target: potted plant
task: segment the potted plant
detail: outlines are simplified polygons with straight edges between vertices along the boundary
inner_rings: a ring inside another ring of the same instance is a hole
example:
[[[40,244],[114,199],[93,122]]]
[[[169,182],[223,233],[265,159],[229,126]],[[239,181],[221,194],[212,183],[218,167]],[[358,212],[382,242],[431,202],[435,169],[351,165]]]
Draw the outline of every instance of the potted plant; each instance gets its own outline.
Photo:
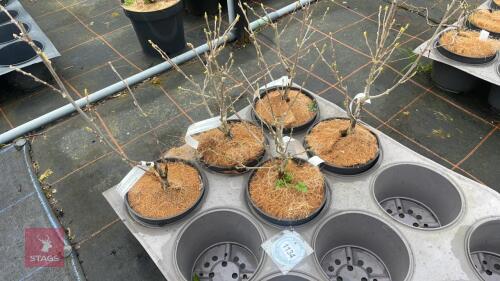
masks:
[[[326,169],[332,172],[349,175],[358,174],[367,170],[374,166],[378,159],[382,148],[376,134],[367,127],[359,122],[363,107],[377,99],[390,94],[400,85],[408,81],[416,73],[422,54],[419,54],[400,77],[396,78],[394,85],[377,94],[374,93],[374,85],[394,53],[400,47],[400,39],[407,29],[408,25],[397,29],[395,17],[399,0],[395,1],[388,6],[379,8],[378,30],[373,41],[369,39],[367,31],[363,34],[371,55],[371,67],[365,82],[363,92],[356,95],[349,101],[350,95],[346,95],[346,107],[347,117],[331,118],[318,122],[308,132],[304,140],[304,145],[310,156],[317,156],[325,161],[322,165]],[[347,93],[349,93],[335,61],[335,53],[333,49],[331,61],[325,58],[319,48],[315,47],[323,62],[328,65],[332,73],[339,82],[339,86]],[[435,39],[444,22],[457,13],[456,6],[458,0],[454,0],[448,6],[441,22],[433,35]],[[426,45],[426,50],[431,50],[433,39]],[[389,30],[398,30],[395,36]]]
[[[226,0],[184,0],[184,4],[186,9],[190,14],[198,16],[204,15],[205,13],[210,14],[217,14],[219,5],[223,8],[224,8],[228,5]]]
[[[488,38],[484,39],[480,39],[480,32],[460,29],[450,29],[443,32],[440,36],[437,43],[437,49],[442,55],[459,62],[471,64],[481,64],[489,62],[495,59],[497,52],[500,48],[500,41]]]
[[[286,116],[273,115],[272,126],[267,126],[272,138],[276,157],[269,159],[253,170],[248,180],[246,188],[246,198],[248,203],[255,212],[266,220],[274,224],[282,226],[292,226],[304,224],[317,216],[325,206],[327,199],[327,183],[319,168],[291,153],[288,148],[290,140],[284,137],[284,127]],[[301,154],[305,151],[297,151],[296,154]]]
[[[184,33],[182,14],[183,5],[180,0],[122,0],[122,6],[126,15],[131,21],[144,52],[157,57],[158,53],[148,43],[150,39],[169,55],[174,55],[184,50],[186,45]]]
[[[487,9],[479,9],[472,12],[467,21],[467,26],[472,29],[478,31],[485,30],[489,32],[492,37],[496,38],[500,38],[500,10],[495,11]]]
[[[204,176],[195,164],[185,160],[174,158],[165,158],[156,162],[153,167],[138,180],[125,195],[125,203],[130,214],[137,220],[150,225],[162,225],[174,222],[184,217],[197,207],[201,200],[208,184]],[[166,179],[165,185],[157,178],[156,171],[160,171],[162,177]]]
[[[316,99],[312,93],[304,89],[304,80],[301,86],[293,86],[296,79],[298,64],[301,58],[308,54],[307,45],[309,43],[314,32],[311,28],[312,24],[312,14],[313,10],[309,3],[302,8],[302,16],[295,48],[293,54],[288,58],[283,52],[281,44],[283,32],[287,32],[288,22],[280,32],[276,23],[269,22],[269,25],[273,32],[274,36],[279,64],[286,74],[287,82],[280,85],[264,88],[253,100],[253,116],[258,122],[273,126],[273,114],[277,117],[286,116],[284,120],[284,132],[287,133],[306,129],[315,121],[320,114]],[[266,70],[266,75],[265,80],[275,80],[272,74],[271,68],[263,54],[261,44],[257,39],[255,32],[248,28],[249,38],[255,47],[258,62]],[[244,5],[255,14],[258,15],[256,11],[248,5]],[[317,61],[316,61],[309,66],[311,71]],[[244,16],[248,19],[245,9],[242,9]],[[306,80],[312,72],[308,70]]]
[[[212,118],[193,125],[209,122],[213,124],[195,136],[195,141],[191,145],[196,149],[200,162],[210,169],[223,173],[241,173],[247,171],[246,167],[257,165],[265,154],[265,138],[262,129],[248,121],[240,119],[229,119],[230,115],[235,112],[234,104],[245,92],[235,96],[230,93],[235,85],[232,72],[233,60],[232,54],[224,61],[219,57],[227,44],[217,38],[227,38],[239,17],[224,30],[222,26],[222,13],[219,9],[219,16],[215,18],[212,27],[209,23],[208,16],[205,15],[206,25],[205,32],[206,40],[209,50],[205,55],[197,56],[203,67],[203,81],[199,82],[194,80],[192,76],[188,75],[177,65],[156,44],[151,44],[164,59],[171,63],[178,72],[188,81],[191,88],[179,88],[186,94],[199,97]],[[218,116],[214,117],[211,106],[216,108]]]

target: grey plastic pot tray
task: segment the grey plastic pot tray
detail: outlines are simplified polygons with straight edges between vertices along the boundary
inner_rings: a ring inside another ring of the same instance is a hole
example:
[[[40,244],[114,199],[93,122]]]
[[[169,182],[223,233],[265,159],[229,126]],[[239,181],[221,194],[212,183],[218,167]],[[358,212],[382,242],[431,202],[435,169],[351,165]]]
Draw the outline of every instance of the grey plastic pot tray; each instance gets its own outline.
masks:
[[[438,50],[433,46],[430,51],[424,51],[429,41],[426,41],[413,51],[418,54],[424,52],[423,55],[428,58],[451,66],[459,69],[474,76],[498,86],[500,86],[500,73],[498,73],[497,69],[500,62],[500,56],[498,53],[496,58],[491,62],[477,65],[467,64],[450,59],[440,54]],[[490,1],[488,1],[479,6],[480,8],[488,9]]]
[[[366,263],[374,257],[385,261],[393,281],[410,280],[422,281],[467,280],[480,280],[468,258],[467,236],[474,224],[483,219],[500,217],[500,195],[493,190],[445,168],[405,147],[377,130],[373,129],[378,135],[383,154],[377,164],[367,172],[356,176],[340,176],[324,172],[330,187],[330,199],[320,215],[307,224],[294,228],[316,250],[294,269],[293,276],[305,276],[303,280],[352,280],[338,278],[341,273],[325,275],[320,264],[332,259],[332,269],[336,261],[334,257],[345,258],[346,254],[338,249],[343,245],[353,255],[365,248],[372,252],[364,255]],[[168,281],[191,281],[180,273],[186,270],[185,260],[181,261],[182,266],[177,265],[176,244],[182,244],[182,249],[193,249],[220,232],[228,233],[240,227],[251,228],[248,220],[256,225],[255,229],[239,232],[239,236],[254,235],[248,239],[258,239],[259,233],[267,240],[284,229],[269,224],[254,214],[245,202],[245,182],[249,174],[229,177],[204,170],[209,180],[209,187],[205,198],[197,209],[186,218],[176,223],[157,228],[146,227],[136,222],[129,216],[119,189],[136,182],[142,173],[140,169],[134,167],[121,183],[104,192],[104,196],[123,222],[150,255]],[[419,228],[403,224],[384,210],[391,208],[396,212],[398,204],[403,204],[407,218],[410,212],[409,208],[418,201],[410,198],[419,200],[433,211],[421,211],[422,221],[428,220],[428,228]],[[285,279],[269,279],[269,275],[275,276],[278,269],[266,255],[251,280],[289,280]],[[342,109],[318,96],[321,119],[346,115]],[[216,213],[215,209],[241,214],[241,219],[236,221],[226,216],[210,221],[197,221],[201,217]],[[371,278],[361,277],[354,280],[383,281],[390,280],[381,276],[377,279],[373,272]],[[241,111],[241,117],[251,120],[249,107]],[[187,228],[187,235],[179,242],[180,234]],[[436,221],[446,226],[434,228]],[[300,134],[293,137],[301,141],[304,136]],[[485,233],[498,238],[500,233]],[[235,275],[235,279],[227,280],[248,280]],[[402,184],[397,189],[391,181]],[[355,259],[360,260],[363,255],[359,254]],[[383,209],[376,201],[382,201]],[[199,280],[212,280],[208,277]]]
[[[24,24],[28,29],[28,33],[35,42],[38,43],[41,48],[48,57],[50,59],[60,56],[60,54],[50,40],[36,23],[34,20],[24,8],[18,0],[11,0],[5,8],[16,13],[15,19]],[[37,56],[32,56],[28,57],[20,57],[19,62],[21,63],[13,64],[19,68],[23,68],[41,62],[41,59]],[[17,51],[20,49],[14,46],[14,44],[20,44],[20,40],[9,40],[4,43],[0,42],[0,52],[7,50],[10,46]],[[12,71],[15,71],[7,64],[0,62],[0,75],[3,75]],[[11,24],[9,21],[0,24],[0,30],[5,26]],[[8,58],[11,59],[15,52],[9,50],[8,53],[13,52]],[[15,33],[19,33],[16,29]]]

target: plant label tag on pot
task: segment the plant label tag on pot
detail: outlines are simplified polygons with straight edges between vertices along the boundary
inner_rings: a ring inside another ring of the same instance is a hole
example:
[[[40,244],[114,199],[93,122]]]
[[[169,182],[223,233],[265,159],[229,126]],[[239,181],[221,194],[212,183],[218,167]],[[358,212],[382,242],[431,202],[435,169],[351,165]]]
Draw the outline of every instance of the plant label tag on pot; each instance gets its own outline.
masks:
[[[479,37],[480,42],[481,41],[485,41],[489,39],[490,32],[489,34],[489,32],[485,30],[481,30]]]
[[[192,136],[218,127],[222,124],[220,120],[220,116],[219,116],[211,118],[193,124],[188,127],[185,137],[186,144],[195,149],[197,149],[198,148],[199,142],[192,137]]]
[[[268,256],[270,256],[273,261],[278,267],[283,274],[286,274],[308,256],[313,253],[313,250],[307,242],[302,238],[300,234],[292,230],[284,230],[263,243],[261,246],[265,251]]]
[[[289,80],[288,76],[282,76],[282,77],[265,85],[260,88],[260,90],[265,90],[269,88],[271,88],[277,86],[289,86],[290,82],[290,78]]]
[[[320,164],[324,163],[324,160],[318,156],[314,156],[310,158],[309,157],[308,162],[311,164],[315,166],[319,166]]]
[[[120,197],[124,198],[126,194],[134,185],[144,174],[149,168],[148,166],[141,163],[141,166],[137,166],[132,169],[122,180],[116,187],[116,190],[120,196]],[[149,163],[147,162],[142,162],[145,163]]]

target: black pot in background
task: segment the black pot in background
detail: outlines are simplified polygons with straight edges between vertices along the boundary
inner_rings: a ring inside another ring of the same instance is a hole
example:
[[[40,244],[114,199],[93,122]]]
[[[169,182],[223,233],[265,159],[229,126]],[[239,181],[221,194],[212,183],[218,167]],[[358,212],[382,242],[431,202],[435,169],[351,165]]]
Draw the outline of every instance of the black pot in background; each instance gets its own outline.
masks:
[[[473,90],[481,83],[481,79],[467,73],[459,69],[437,61],[433,61],[433,65],[431,74],[431,78],[435,85],[442,90],[453,93],[464,93],[469,92]]]
[[[165,158],[157,162],[181,162],[190,166],[197,170],[202,184],[202,190],[196,202],[190,208],[179,214],[175,216],[162,218],[151,218],[141,215],[134,210],[130,205],[128,199],[128,192],[126,193],[124,202],[127,209],[131,217],[138,222],[144,225],[156,227],[161,226],[168,224],[173,223],[184,218],[198,207],[208,189],[208,180],[202,171],[198,167],[198,166],[190,161],[177,158]]]
[[[332,165],[325,162],[319,165],[321,168],[333,173],[343,175],[355,175],[360,174],[372,168],[378,161],[380,157],[382,149],[379,138],[375,133],[370,130],[370,131],[375,137],[377,141],[378,145],[378,151],[375,157],[371,160],[366,163],[354,166],[348,167],[344,167]],[[339,119],[348,119],[344,117],[335,117],[333,118],[329,118],[322,120],[318,121],[317,123],[310,127],[306,134],[304,138],[303,145],[306,150],[309,157],[317,156],[307,142],[307,137],[311,132],[319,123],[330,120]],[[365,126],[365,128],[369,130],[364,123],[359,123]]]
[[[182,1],[179,0],[179,2],[162,10],[149,12],[136,12],[128,10],[124,8],[124,12],[131,21],[134,29],[145,53],[154,56],[159,56],[158,52],[152,48],[148,41],[150,40],[157,45],[170,56],[174,56],[184,50],[186,46],[182,15],[183,5]]]
[[[496,59],[497,55],[497,53],[491,56],[479,58],[476,58],[464,56],[454,53],[448,50],[444,47],[440,45],[440,37],[436,40],[435,44],[436,48],[439,52],[442,55],[452,60],[463,63],[475,65],[488,63]]]
[[[225,0],[184,0],[184,4],[186,9],[190,14],[198,16],[203,16],[205,13],[210,14],[216,14],[218,13],[218,9],[219,3],[222,7],[222,11],[225,11],[227,6],[227,1]],[[235,0],[235,5],[237,4]]]
[[[466,26],[470,29],[476,31],[482,31],[483,29],[475,25],[471,22],[468,20],[467,19]],[[500,37],[500,33],[498,33],[486,30],[487,31],[490,33],[490,37],[494,38],[495,39],[499,39]]]
[[[245,197],[248,205],[262,218],[266,221],[272,224],[285,227],[292,226],[297,226],[302,225],[312,220],[318,216],[327,204],[326,204],[330,197],[330,192],[328,183],[325,177],[323,175],[324,183],[324,198],[321,206],[312,213],[307,217],[302,219],[292,220],[286,220],[277,218],[268,214],[256,206],[253,202],[250,195],[250,183],[253,177],[257,171],[255,168],[250,175],[247,180],[246,186]],[[307,161],[299,158],[293,158],[292,161],[299,163],[309,164]],[[271,161],[272,159],[267,160]]]

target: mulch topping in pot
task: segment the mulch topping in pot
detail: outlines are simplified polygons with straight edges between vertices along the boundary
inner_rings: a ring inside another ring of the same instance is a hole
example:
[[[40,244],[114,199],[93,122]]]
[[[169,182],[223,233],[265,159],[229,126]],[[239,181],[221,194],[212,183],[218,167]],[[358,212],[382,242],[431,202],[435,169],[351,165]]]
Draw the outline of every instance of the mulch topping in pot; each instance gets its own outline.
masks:
[[[181,0],[156,0],[156,2],[146,4],[144,0],[125,0],[125,3],[122,5],[124,9],[135,12],[150,12],[162,10],[174,5],[180,1]]]
[[[342,132],[349,127],[350,121],[343,119],[334,119],[320,122],[316,125],[306,137],[307,144],[311,150],[328,164],[339,167],[352,167],[365,164],[376,157],[379,149],[379,145],[375,136],[363,125],[358,123],[353,132],[343,138]]]
[[[200,142],[197,151],[205,164],[220,167],[236,167],[242,164],[246,165],[257,159],[265,151],[264,140],[264,136],[262,130],[258,127],[246,121],[229,123],[231,136],[227,138],[219,128],[209,130],[195,137]]]
[[[440,45],[449,51],[458,55],[473,58],[482,58],[494,56],[500,48],[500,41],[492,39],[482,40],[479,39],[479,32],[473,31],[453,30],[449,30],[442,34],[439,41]]]
[[[298,163],[294,161],[289,161],[286,168],[286,174],[289,178],[289,182],[282,184],[277,184],[279,178],[277,165],[281,162],[277,159],[266,161],[255,173],[251,179],[249,187],[250,198],[255,206],[268,215],[283,220],[297,220],[307,218],[322,206],[325,194],[324,185],[324,178],[318,167],[312,165],[306,162],[302,163]],[[301,191],[294,187],[298,184],[308,189]]]
[[[168,162],[162,166],[168,165],[168,178],[169,186],[165,192],[158,178],[153,173],[145,173],[137,182],[128,193],[128,198],[131,208],[141,215],[150,218],[163,218],[172,217],[181,214],[193,206],[199,198],[202,191],[202,182],[199,174],[197,170],[191,166],[182,162]]]
[[[267,124],[273,125],[273,114],[277,117],[284,117],[284,128],[288,128],[297,127],[306,123],[312,119],[316,114],[317,111],[315,102],[311,98],[297,90],[293,89],[289,90],[289,101],[283,99],[284,89],[282,90],[269,91],[268,93],[256,102],[255,110],[260,119]]]
[[[500,11],[493,11],[484,9],[480,9],[473,12],[469,17],[469,21],[476,26],[482,29],[492,32],[496,33],[500,33]]]

